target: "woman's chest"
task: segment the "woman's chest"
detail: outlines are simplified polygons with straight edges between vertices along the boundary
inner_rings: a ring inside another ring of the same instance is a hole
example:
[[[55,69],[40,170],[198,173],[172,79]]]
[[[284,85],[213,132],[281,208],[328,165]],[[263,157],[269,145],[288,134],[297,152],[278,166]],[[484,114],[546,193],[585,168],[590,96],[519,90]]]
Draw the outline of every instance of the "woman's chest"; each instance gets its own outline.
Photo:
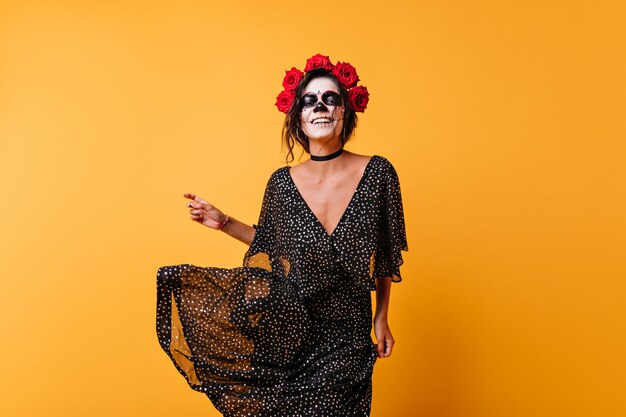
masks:
[[[351,189],[348,196],[344,195],[341,199],[330,196],[319,196],[318,200],[307,201],[303,195],[294,187],[284,187],[279,195],[274,209],[275,229],[278,240],[284,248],[298,248],[306,253],[312,250],[329,250],[346,247],[352,245],[364,245],[371,247],[378,238],[378,227],[384,214],[382,210],[382,194],[375,183],[367,181],[362,183],[355,189]]]
[[[293,188],[302,202],[311,213],[323,227],[328,234],[331,235],[345,213],[351,202],[355,196],[355,192],[359,185],[359,177],[346,175],[340,178],[330,178],[323,180],[318,180],[307,178],[292,177]]]

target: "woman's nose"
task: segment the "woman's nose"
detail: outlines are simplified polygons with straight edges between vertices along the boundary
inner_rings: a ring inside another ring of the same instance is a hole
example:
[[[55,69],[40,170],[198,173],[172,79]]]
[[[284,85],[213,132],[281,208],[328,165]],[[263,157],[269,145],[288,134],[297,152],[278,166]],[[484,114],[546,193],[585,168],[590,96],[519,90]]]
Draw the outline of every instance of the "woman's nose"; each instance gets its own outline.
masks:
[[[322,101],[318,101],[316,105],[313,110],[314,112],[323,111],[327,111],[328,109],[324,104]]]

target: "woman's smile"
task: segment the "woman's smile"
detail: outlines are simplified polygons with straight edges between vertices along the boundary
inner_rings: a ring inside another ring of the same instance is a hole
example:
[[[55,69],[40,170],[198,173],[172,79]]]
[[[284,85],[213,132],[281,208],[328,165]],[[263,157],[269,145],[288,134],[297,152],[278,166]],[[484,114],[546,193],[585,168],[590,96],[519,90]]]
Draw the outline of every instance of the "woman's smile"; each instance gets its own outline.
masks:
[[[331,126],[331,125],[334,120],[334,119],[328,116],[317,116],[312,119],[310,123],[315,127],[326,127]]]

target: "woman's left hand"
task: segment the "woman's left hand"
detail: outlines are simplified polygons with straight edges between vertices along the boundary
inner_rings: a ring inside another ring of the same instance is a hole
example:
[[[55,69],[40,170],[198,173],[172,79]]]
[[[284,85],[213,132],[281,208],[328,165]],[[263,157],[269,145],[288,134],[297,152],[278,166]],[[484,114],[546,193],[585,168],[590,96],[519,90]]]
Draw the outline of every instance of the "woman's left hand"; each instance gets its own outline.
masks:
[[[385,358],[390,356],[392,352],[395,341],[392,335],[386,318],[376,318],[374,321],[374,330],[375,336],[378,342],[377,347],[378,358]]]

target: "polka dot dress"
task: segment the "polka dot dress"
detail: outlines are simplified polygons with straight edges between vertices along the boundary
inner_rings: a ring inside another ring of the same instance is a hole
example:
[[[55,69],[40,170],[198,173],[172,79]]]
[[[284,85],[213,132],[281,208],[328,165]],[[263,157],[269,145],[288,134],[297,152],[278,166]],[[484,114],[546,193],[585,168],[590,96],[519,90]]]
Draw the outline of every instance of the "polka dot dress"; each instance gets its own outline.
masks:
[[[371,380],[377,350],[371,339],[372,313],[370,291],[375,290],[376,278],[390,277],[395,282],[400,281],[401,251],[407,248],[401,196],[396,171],[388,160],[374,155],[368,163],[351,201],[334,231],[329,235],[299,193],[286,166],[275,171],[268,182],[255,234],[241,268],[228,269],[182,265],[163,267],[158,270],[157,334],[160,344],[192,388],[206,394],[223,416],[294,416],[370,416]]]

